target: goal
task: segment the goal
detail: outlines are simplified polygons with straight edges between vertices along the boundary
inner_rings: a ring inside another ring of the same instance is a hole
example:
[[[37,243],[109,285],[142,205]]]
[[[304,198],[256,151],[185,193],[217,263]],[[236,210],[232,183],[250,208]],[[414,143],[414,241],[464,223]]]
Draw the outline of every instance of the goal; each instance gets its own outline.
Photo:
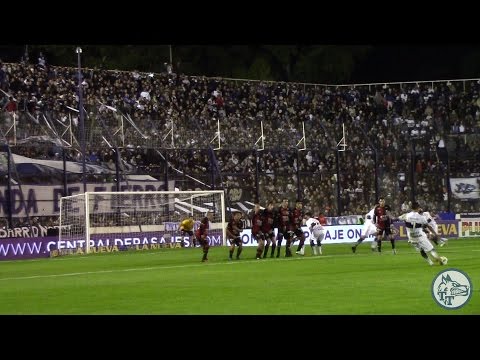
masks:
[[[223,189],[213,191],[149,191],[127,192],[87,192],[80,194],[60,198],[59,239],[57,246],[59,254],[75,254],[117,251],[133,249],[139,250],[154,249],[165,247],[193,246],[192,237],[182,235],[178,230],[180,222],[188,216],[192,216],[194,220],[194,232],[199,226],[201,221],[210,210],[213,214],[213,219],[210,224],[209,235],[210,246],[220,246],[226,244],[225,224],[225,202]]]

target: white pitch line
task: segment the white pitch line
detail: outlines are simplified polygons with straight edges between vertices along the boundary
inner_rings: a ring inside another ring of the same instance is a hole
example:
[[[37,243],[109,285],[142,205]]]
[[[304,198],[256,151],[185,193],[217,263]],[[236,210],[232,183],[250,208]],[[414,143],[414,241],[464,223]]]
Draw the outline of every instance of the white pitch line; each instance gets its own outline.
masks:
[[[142,268],[134,268],[118,270],[107,270],[83,272],[58,274],[44,275],[38,275],[23,277],[0,278],[0,281],[11,280],[33,279],[44,278],[51,278],[72,276],[76,276],[96,274],[122,272],[162,269],[170,269],[190,267],[201,267],[219,265],[245,264],[254,262],[259,263],[277,261],[313,260],[315,259],[328,258],[335,256],[357,256],[370,255],[369,251],[362,254],[352,254],[352,253],[306,257],[279,258],[260,260],[245,260],[226,262],[224,261],[216,263],[200,264],[192,264],[169,266],[158,266]],[[54,261],[80,259],[78,258],[87,259],[92,258],[89,256],[83,256],[79,257],[75,257],[62,259],[56,259]],[[406,251],[401,254],[412,254],[412,251]],[[146,253],[142,255],[154,255],[158,253]],[[470,246],[462,246],[463,249],[467,247],[478,247],[475,245]],[[42,259],[31,259],[31,261],[38,261]],[[480,249],[474,249],[470,251],[480,251]],[[12,260],[12,262],[19,261],[17,260]]]
[[[90,275],[94,274],[115,273],[120,272],[145,271],[160,269],[173,269],[177,268],[198,267],[212,266],[219,265],[223,265],[244,264],[256,262],[257,263],[265,263],[275,261],[310,260],[322,258],[333,257],[333,255],[323,255],[321,256],[303,258],[305,257],[299,257],[287,259],[281,258],[283,259],[261,260],[236,260],[225,262],[225,261],[216,263],[198,264],[192,264],[169,266],[159,266],[139,268],[133,268],[118,270],[105,270],[69,273],[59,274],[41,275],[37,275],[21,277],[0,278],[0,281],[13,280],[23,280],[45,278],[52,278],[74,276]]]

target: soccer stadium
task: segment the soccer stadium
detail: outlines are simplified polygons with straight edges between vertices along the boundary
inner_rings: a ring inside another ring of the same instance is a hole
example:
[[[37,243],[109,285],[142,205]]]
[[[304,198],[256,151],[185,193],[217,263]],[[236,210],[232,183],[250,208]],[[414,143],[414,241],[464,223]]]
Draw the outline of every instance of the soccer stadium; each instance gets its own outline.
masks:
[[[96,47],[71,47],[70,62],[50,62],[56,47],[27,47],[20,58],[0,60],[0,315],[465,315],[480,314],[480,96],[480,77],[360,83],[334,81],[335,77],[312,76],[312,82],[300,82],[261,73],[263,57],[258,57],[251,79],[196,73],[172,57],[172,46],[151,70],[132,64],[123,69],[82,65],[83,58]],[[318,47],[303,47],[304,57]]]

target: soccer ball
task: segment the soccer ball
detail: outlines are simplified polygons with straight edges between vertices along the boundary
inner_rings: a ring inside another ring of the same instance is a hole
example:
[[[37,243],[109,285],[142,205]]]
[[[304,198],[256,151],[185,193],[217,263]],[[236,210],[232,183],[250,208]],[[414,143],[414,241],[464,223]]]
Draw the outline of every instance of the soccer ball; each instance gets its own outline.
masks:
[[[446,265],[448,263],[448,259],[446,257],[442,256],[440,257],[441,263],[441,265]]]

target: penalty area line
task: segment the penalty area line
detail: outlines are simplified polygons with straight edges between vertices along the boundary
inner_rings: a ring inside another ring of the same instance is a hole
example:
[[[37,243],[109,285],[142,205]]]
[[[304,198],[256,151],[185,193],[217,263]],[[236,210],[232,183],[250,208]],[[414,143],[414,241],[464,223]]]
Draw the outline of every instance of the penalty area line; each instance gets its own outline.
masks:
[[[256,260],[258,259],[246,260],[242,260],[224,261],[212,263],[191,264],[167,266],[158,265],[160,266],[137,268],[119,269],[92,271],[78,272],[58,274],[38,275],[16,277],[0,278],[0,281],[19,280],[41,279],[78,276],[101,274],[116,273],[140,271],[148,271],[162,269],[170,269],[196,267],[207,267],[221,265],[246,264],[253,263],[271,263],[272,260],[276,262],[280,260],[283,261],[310,260],[333,257],[333,255],[320,255],[322,256],[310,257],[301,257],[291,258]]]

